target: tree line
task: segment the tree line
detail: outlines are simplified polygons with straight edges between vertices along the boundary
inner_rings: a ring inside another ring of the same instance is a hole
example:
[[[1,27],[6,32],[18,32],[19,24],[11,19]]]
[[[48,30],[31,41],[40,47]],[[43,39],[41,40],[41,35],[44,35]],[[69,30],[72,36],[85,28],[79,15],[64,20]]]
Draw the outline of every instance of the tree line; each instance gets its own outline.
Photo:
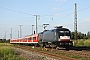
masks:
[[[6,40],[7,39],[0,39],[0,43],[10,43],[10,39]]]
[[[90,32],[88,32],[85,34],[81,32],[77,32],[77,39],[89,39],[90,37]],[[71,38],[74,39],[75,39],[75,32],[71,32]]]

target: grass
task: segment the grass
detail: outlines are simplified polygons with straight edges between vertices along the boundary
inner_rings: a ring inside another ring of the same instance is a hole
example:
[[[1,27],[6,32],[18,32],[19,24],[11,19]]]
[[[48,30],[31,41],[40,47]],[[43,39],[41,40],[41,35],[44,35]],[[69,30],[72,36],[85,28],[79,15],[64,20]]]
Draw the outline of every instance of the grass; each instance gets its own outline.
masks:
[[[90,39],[85,40],[83,39],[79,39],[76,41],[77,40],[73,40],[75,46],[89,46],[90,48]]]
[[[79,59],[77,58],[82,58],[80,56],[74,55],[68,55],[69,57]]]
[[[90,46],[90,38],[89,40],[85,40],[84,43],[85,46]]]
[[[11,46],[13,44],[7,43],[0,43],[0,46]]]
[[[3,44],[5,43],[1,44],[0,45],[0,60],[26,60],[24,58],[20,57],[15,53],[14,52],[12,48],[9,46],[5,46],[8,44]]]

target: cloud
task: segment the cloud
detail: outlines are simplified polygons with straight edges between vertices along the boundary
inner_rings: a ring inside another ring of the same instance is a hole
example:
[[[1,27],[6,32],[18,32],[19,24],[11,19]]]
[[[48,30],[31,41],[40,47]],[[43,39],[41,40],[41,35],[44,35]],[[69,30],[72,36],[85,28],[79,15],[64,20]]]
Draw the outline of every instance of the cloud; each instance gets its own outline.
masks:
[[[60,14],[55,14],[53,16],[57,17],[55,16],[59,17],[62,16],[60,17],[64,16]]]
[[[90,21],[90,17],[86,18],[83,20],[87,21]]]

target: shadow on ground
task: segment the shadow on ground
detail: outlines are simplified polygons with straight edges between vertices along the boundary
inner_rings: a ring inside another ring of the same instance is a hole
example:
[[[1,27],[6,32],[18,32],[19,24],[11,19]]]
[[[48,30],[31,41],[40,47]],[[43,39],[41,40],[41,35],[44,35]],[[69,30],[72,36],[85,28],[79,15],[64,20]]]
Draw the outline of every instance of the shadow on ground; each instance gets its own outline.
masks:
[[[79,50],[77,51],[85,50],[89,50],[90,52],[90,47],[85,46],[81,46],[75,47],[77,46],[73,46],[71,47],[63,47],[67,50]]]

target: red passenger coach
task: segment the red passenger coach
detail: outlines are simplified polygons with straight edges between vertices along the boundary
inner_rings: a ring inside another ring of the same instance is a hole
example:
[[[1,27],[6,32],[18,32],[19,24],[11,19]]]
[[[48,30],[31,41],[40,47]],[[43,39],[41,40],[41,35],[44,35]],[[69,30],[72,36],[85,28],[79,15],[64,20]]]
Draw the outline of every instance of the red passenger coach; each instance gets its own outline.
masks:
[[[33,36],[32,34],[32,42],[34,43],[38,43],[38,34],[34,34]]]
[[[35,35],[26,36],[22,38],[12,39],[10,39],[10,43],[24,43],[27,44],[25,43],[32,44],[37,44],[38,42],[38,34],[33,34]]]
[[[25,39],[27,42],[27,43],[31,42],[31,36],[26,36]]]
[[[19,42],[23,39],[21,38],[17,38],[15,39],[10,39],[10,43],[21,43]]]

